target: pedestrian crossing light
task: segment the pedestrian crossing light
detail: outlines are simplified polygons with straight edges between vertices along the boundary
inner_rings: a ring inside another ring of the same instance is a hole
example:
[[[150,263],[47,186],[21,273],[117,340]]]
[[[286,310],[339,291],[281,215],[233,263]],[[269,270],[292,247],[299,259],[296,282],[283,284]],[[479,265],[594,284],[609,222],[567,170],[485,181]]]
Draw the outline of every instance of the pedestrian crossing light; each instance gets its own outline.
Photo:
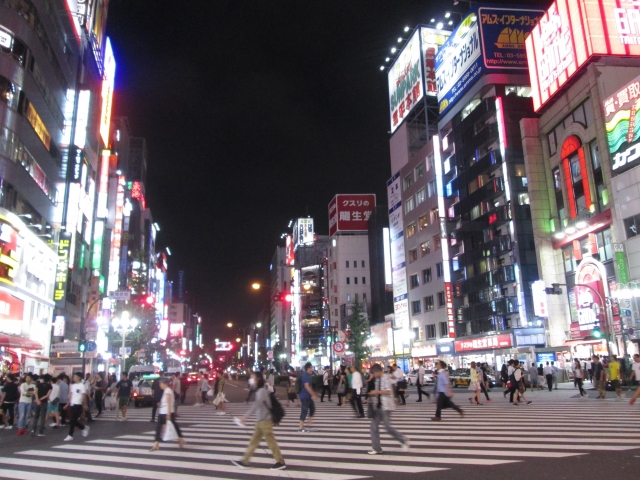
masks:
[[[548,295],[561,295],[562,293],[562,289],[561,289],[559,284],[555,283],[551,285],[553,286],[551,287],[546,287],[544,292]]]
[[[592,332],[592,336],[595,338],[602,338],[602,333],[599,328],[595,328]]]
[[[86,341],[80,341],[78,345],[78,351],[81,352],[85,352],[87,348],[87,344]]]

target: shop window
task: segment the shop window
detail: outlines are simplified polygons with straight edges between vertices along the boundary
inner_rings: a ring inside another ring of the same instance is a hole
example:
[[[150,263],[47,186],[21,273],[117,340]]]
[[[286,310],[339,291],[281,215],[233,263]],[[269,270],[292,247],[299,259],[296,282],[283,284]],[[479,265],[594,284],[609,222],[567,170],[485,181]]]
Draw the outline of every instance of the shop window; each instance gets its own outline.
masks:
[[[640,215],[637,215],[630,217],[623,220],[624,225],[627,239],[634,237],[638,235],[638,229],[640,229]]]
[[[565,270],[566,273],[574,272],[577,267],[577,264],[574,258],[573,251],[573,246],[564,247],[562,251]]]
[[[432,281],[432,272],[431,268],[427,268],[422,271],[423,279],[423,283],[428,283]]]
[[[425,327],[425,331],[427,339],[432,339],[436,338],[436,326],[435,324],[433,325],[426,325]]]
[[[419,287],[420,283],[419,282],[419,278],[418,274],[412,274],[414,275],[410,275],[409,280],[410,278],[410,288],[415,288]]]
[[[416,227],[415,223],[412,223],[407,226],[407,238],[410,238],[414,236],[416,232]]]
[[[419,229],[421,230],[425,228],[429,225],[428,216],[426,215],[422,215],[418,220]]]
[[[412,315],[417,315],[421,313],[421,303],[418,299],[417,301],[413,301],[411,302],[412,310]]]
[[[415,207],[414,197],[412,196],[408,198],[407,198],[404,205],[405,209],[404,207],[405,214],[406,214],[412,211]]]
[[[430,311],[434,310],[434,297],[435,296],[432,295],[424,297],[425,311]]]
[[[529,205],[530,203],[529,198],[529,194],[527,193],[521,193],[519,194],[518,195],[518,201],[519,205]]]

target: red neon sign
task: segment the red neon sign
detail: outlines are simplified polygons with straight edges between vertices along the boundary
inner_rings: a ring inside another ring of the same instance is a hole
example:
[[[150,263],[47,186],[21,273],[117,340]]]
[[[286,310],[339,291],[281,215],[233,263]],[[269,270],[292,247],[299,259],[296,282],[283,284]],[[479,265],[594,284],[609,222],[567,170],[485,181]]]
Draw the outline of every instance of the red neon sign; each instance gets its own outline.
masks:
[[[572,76],[594,56],[606,55],[613,56],[640,56],[640,3],[635,0],[556,0],[526,40],[527,57],[535,110],[539,111],[554,94],[567,83]]]
[[[144,195],[142,191],[142,186],[140,182],[138,181],[134,181],[132,185],[131,194],[132,199],[136,199],[140,202],[142,210],[146,210],[146,201]]]
[[[498,221],[498,215],[497,213],[493,213],[488,217],[488,221],[489,225],[490,225]]]

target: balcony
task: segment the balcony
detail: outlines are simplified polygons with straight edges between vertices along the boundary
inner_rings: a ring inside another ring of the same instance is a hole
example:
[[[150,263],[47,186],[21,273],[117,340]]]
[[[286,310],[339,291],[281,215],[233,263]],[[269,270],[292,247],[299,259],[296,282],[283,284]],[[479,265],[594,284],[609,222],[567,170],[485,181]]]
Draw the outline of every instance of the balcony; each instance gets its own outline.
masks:
[[[515,281],[515,271],[513,265],[504,265],[493,271],[480,274],[473,277],[465,281],[460,282],[463,295],[467,295],[472,292],[483,289],[488,288],[505,283]]]
[[[488,302],[475,304],[460,308],[458,312],[458,320],[460,321],[467,322],[480,320],[496,316],[504,316],[518,313],[518,304],[517,297],[504,297]]]
[[[490,201],[504,193],[504,183],[502,177],[497,177],[489,180],[486,184],[480,187],[465,198],[455,205],[454,210],[455,216],[460,216],[468,212],[476,205],[483,201]]]

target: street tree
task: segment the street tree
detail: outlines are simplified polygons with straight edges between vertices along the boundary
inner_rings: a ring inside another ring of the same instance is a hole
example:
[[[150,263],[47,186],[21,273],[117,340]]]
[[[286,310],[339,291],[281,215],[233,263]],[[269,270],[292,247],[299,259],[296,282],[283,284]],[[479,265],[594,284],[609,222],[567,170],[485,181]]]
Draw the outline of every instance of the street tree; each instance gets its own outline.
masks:
[[[370,330],[369,321],[363,304],[360,303],[357,297],[356,297],[348,323],[348,340],[349,350],[354,356],[354,363],[357,369],[361,369],[362,363],[370,354],[370,350],[367,345],[367,341],[370,335]]]

